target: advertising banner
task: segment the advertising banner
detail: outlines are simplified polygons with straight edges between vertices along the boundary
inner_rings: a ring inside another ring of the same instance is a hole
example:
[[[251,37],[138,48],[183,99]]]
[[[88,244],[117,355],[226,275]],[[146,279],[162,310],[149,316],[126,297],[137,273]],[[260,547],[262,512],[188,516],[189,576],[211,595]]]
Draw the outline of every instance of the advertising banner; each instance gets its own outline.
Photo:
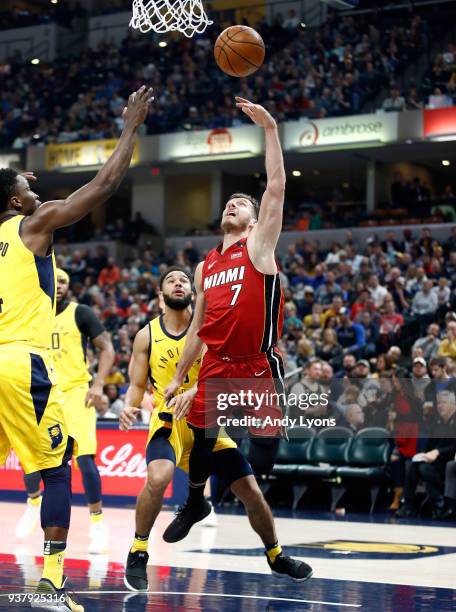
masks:
[[[423,129],[424,137],[439,140],[456,140],[456,106],[441,109],[423,110]]]
[[[100,166],[106,162],[114,150],[118,142],[117,138],[116,139],[103,140],[60,144],[51,144],[46,147],[45,165],[45,169],[49,171],[65,168]],[[136,165],[139,161],[139,152],[138,143],[136,143],[134,150],[131,166]]]
[[[378,113],[314,120],[304,119],[283,124],[284,144],[284,150],[314,149],[330,146],[335,148],[349,145],[392,142],[398,139],[398,113],[392,113],[376,112]]]
[[[145,449],[147,438],[147,430],[132,430],[128,432],[124,432],[117,429],[97,429],[98,449],[96,460],[101,475],[103,495],[109,495],[135,497],[143,487],[147,472],[145,457]],[[12,450],[4,466],[0,466],[0,491],[24,491],[23,471],[15,453]],[[177,471],[175,482],[170,484],[165,493],[165,503],[174,504],[186,498],[186,491],[181,490],[185,485],[185,480],[183,472]],[[72,489],[75,494],[84,493],[81,474],[73,459],[72,464]]]
[[[238,156],[242,157],[261,154],[263,150],[263,140],[262,131],[255,126],[247,126],[239,128],[218,128],[211,130],[182,132],[160,136],[159,153],[159,158],[161,162],[173,160],[197,158],[199,161],[210,160],[215,157],[223,155],[228,155],[234,159]]]

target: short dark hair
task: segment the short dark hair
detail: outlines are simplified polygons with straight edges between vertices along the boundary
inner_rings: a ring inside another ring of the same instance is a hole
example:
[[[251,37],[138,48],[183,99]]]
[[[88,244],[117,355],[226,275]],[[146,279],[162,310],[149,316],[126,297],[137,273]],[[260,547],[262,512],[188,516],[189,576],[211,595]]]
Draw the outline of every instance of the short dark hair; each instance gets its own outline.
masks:
[[[6,211],[8,207],[8,202],[10,198],[14,195],[18,173],[14,170],[10,168],[0,169],[0,212]]]
[[[429,367],[438,366],[436,367],[446,368],[446,360],[445,358],[441,356],[437,356],[437,357],[432,358],[429,363]]]
[[[229,201],[236,198],[240,198],[247,199],[251,204],[253,208],[254,212],[255,219],[258,219],[258,217],[260,206],[258,200],[252,196],[244,193],[235,193],[231,195],[230,195],[228,199],[228,201]]]
[[[192,276],[189,273],[185,268],[181,266],[176,265],[170,267],[162,274],[160,278],[159,284],[160,292],[162,289],[162,287],[166,277],[172,272],[176,271],[180,272],[184,274],[188,277],[191,285],[193,282]]]

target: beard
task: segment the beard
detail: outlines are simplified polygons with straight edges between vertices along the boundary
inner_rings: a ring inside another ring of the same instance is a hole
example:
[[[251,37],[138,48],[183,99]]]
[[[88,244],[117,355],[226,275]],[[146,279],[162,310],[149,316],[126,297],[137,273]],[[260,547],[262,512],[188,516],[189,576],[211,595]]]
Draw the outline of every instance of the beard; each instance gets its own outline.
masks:
[[[186,309],[190,304],[192,300],[192,295],[191,293],[186,296],[182,298],[174,298],[170,296],[163,294],[163,298],[166,306],[174,310],[178,310],[178,311]]]
[[[233,217],[227,217],[222,221],[221,226],[222,231],[226,234],[231,232],[242,233],[246,231],[250,222],[250,221],[244,223],[237,221],[233,221]]]

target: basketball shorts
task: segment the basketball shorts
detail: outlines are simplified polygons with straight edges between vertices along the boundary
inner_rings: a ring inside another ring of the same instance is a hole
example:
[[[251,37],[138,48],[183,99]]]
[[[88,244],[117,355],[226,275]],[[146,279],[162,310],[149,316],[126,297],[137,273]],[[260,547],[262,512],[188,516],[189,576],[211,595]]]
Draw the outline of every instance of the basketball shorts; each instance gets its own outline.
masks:
[[[223,425],[230,426],[233,417],[240,418],[246,417],[246,427],[252,435],[268,437],[280,437],[283,433],[283,407],[285,400],[285,391],[283,381],[284,372],[282,359],[279,351],[273,347],[267,352],[251,356],[237,357],[222,356],[209,350],[205,354],[198,379],[198,390],[186,420],[195,427],[207,429]]]
[[[85,403],[85,399],[89,389],[88,384],[83,384],[68,390],[63,391],[64,411],[65,420],[69,434],[75,440],[73,454],[77,457],[85,455],[95,455],[97,450],[96,425],[96,409],[92,406],[87,407]]]
[[[0,347],[0,464],[5,463],[11,447],[13,448],[26,474],[62,465],[67,462],[71,455],[73,440],[69,437],[64,419],[62,394],[55,384],[55,375],[48,359],[43,355],[30,352],[25,347],[7,346]]]
[[[161,412],[154,410],[151,418],[147,443],[147,448],[146,459],[148,464],[152,460],[166,458],[173,460],[171,456],[161,456],[161,452],[157,455],[153,447],[153,443],[157,440],[163,438],[167,440],[173,452],[175,465],[185,471],[189,472],[189,458],[194,442],[194,434],[185,419],[179,420],[174,419],[172,413],[168,412]],[[237,448],[236,443],[225,434],[220,436],[217,440],[214,448],[214,452],[228,449]]]

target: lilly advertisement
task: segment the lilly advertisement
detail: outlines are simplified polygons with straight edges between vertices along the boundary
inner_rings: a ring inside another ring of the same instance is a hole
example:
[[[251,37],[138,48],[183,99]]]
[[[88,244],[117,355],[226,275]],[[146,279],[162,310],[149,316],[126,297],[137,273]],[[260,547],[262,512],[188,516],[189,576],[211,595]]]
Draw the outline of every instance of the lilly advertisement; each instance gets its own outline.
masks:
[[[135,498],[143,487],[147,473],[145,454],[145,449],[147,438],[147,430],[133,430],[126,432],[115,429],[99,428],[97,432],[98,446],[96,461],[101,475],[103,496],[114,496],[121,506],[123,497],[126,503],[132,503],[131,497]],[[12,450],[4,466],[0,466],[0,493],[7,496],[7,492],[16,491],[24,491],[23,471],[15,453]],[[176,470],[175,480],[170,484],[165,492],[164,504],[172,505],[185,500],[187,494],[186,485],[186,478],[181,470]],[[72,488],[73,494],[84,494],[80,470],[72,460]]]
[[[349,116],[316,120],[302,119],[298,121],[288,122],[283,125],[284,150],[315,150],[321,147],[341,148],[345,145],[364,145],[397,141],[398,133],[398,113],[387,113],[381,112],[354,116]]]

